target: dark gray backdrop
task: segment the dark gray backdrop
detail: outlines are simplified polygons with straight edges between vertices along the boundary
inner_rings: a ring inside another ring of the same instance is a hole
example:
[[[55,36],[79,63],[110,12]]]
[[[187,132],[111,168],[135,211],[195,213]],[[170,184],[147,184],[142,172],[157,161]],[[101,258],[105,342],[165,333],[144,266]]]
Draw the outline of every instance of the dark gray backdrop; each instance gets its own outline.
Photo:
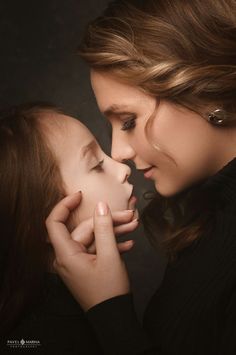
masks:
[[[85,123],[98,139],[106,152],[110,152],[110,132],[104,120],[99,113],[90,86],[88,69],[75,52],[88,22],[101,13],[109,1],[103,0],[47,0],[35,1],[1,0],[0,9],[0,105],[16,104],[29,101],[42,100],[50,101],[62,107],[69,114],[78,118]],[[133,234],[136,241],[134,249],[125,256],[133,287],[137,311],[140,317],[148,300],[155,289],[161,283],[165,262],[163,256],[159,253],[154,252],[147,241],[141,228]],[[142,196],[145,191],[153,187],[146,182],[141,176],[134,172],[131,182],[135,183],[140,209],[144,206],[145,202]]]

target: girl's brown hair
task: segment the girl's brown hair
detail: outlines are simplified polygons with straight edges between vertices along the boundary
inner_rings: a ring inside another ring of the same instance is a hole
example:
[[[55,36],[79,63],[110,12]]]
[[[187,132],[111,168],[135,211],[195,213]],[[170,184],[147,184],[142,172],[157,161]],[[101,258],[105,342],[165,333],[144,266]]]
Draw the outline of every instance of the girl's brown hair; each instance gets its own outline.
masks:
[[[45,112],[55,111],[60,112],[57,108],[50,104],[41,103],[21,105],[0,112],[0,229],[1,233],[0,242],[0,334],[6,334],[16,325],[18,321],[42,296],[45,271],[49,270],[49,263],[51,255],[51,249],[47,241],[47,234],[45,224],[45,220],[52,208],[63,196],[62,182],[59,171],[54,158],[47,144],[40,125],[40,115]]]
[[[85,59],[92,68],[98,71],[109,71],[122,81],[137,86],[142,90],[160,100],[164,99],[187,108],[207,117],[207,113],[217,108],[224,110],[228,123],[236,123],[236,4],[235,0],[139,0],[121,1],[113,1],[101,16],[90,24],[79,50],[80,55]],[[212,198],[199,195],[199,186],[173,198],[163,198],[157,194],[145,211],[143,216],[146,227],[152,231],[161,230],[165,237],[165,243],[168,253],[172,256],[198,238],[208,223],[212,208]]]

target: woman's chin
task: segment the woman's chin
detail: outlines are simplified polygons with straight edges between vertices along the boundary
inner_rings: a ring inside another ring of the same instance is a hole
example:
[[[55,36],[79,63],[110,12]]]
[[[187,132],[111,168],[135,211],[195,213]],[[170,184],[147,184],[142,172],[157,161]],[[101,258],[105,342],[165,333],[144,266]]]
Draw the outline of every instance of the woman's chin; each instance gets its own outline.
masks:
[[[167,198],[170,197],[174,196],[181,192],[184,188],[180,189],[182,188],[180,186],[176,186],[173,184],[160,184],[160,181],[159,183],[155,183],[155,188],[158,193],[162,196]]]

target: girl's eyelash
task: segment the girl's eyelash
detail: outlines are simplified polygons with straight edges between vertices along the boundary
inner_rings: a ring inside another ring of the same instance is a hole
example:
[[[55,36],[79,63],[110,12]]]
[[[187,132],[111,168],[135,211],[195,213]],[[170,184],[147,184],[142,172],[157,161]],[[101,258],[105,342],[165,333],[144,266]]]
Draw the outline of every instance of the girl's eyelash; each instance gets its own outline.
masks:
[[[121,130],[125,131],[133,129],[136,125],[136,121],[135,123],[136,117],[132,117],[128,119],[123,123],[123,124],[121,128]]]
[[[103,171],[103,166],[104,160],[101,160],[96,166],[92,168],[92,170],[101,171]]]

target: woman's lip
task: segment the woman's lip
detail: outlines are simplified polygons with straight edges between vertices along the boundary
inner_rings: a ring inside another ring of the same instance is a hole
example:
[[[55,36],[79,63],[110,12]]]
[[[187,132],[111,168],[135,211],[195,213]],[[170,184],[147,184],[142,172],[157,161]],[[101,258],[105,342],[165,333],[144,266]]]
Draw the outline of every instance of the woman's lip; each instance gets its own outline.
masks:
[[[145,178],[150,178],[152,176],[153,170],[153,166],[145,170],[144,175]]]

